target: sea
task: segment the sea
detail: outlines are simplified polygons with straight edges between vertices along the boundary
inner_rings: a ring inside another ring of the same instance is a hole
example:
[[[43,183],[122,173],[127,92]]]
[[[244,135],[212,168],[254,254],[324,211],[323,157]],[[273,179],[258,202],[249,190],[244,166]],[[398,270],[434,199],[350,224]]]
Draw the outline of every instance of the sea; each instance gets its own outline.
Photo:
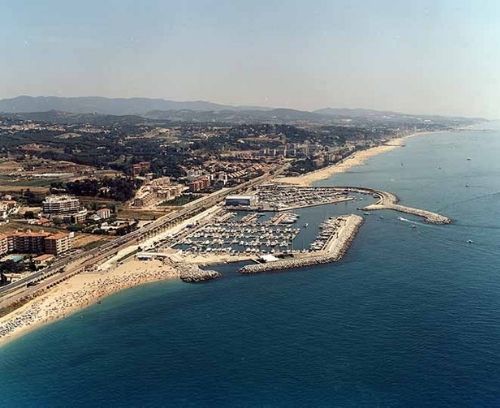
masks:
[[[289,271],[246,276],[239,275],[235,264],[217,267],[224,277],[202,285],[170,281],[143,285],[106,298],[102,302],[28,334],[0,348],[0,407],[496,407],[500,406],[500,124],[486,123],[472,129],[407,138],[405,146],[375,157],[345,173],[320,182],[316,185],[356,185],[378,188],[396,193],[404,204],[436,211],[454,219],[452,225],[430,225],[413,216],[387,211],[363,214],[361,200],[300,210],[301,222],[310,224],[301,239],[306,246],[313,237],[318,224],[329,216],[354,212],[365,216],[365,222],[344,259],[337,263]]]

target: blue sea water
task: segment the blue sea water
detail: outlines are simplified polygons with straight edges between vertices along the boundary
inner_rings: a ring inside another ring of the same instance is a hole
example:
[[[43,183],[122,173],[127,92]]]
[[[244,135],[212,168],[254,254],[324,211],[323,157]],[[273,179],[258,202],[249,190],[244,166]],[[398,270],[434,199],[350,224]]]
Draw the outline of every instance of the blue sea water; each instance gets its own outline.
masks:
[[[353,407],[475,407],[500,406],[500,159],[500,130],[441,133],[408,139],[406,146],[368,160],[367,164],[319,183],[376,187],[396,193],[405,204],[442,212],[456,221],[450,226],[425,225],[419,219],[387,211],[366,216],[366,221],[346,257],[340,263],[286,272],[240,277],[235,265],[220,266],[224,279],[200,285],[166,282],[146,285],[119,293],[66,319],[41,328],[0,349],[0,407],[172,406],[177,407],[328,407],[332,406]],[[355,211],[358,202],[303,210],[300,218],[318,222],[329,215]]]

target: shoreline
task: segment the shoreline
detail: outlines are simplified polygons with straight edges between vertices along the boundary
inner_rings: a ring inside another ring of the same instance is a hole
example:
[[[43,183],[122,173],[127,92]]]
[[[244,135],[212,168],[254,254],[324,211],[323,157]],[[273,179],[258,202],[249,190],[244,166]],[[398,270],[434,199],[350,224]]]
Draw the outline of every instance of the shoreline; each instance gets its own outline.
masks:
[[[112,270],[96,273],[82,273],[74,276],[44,293],[30,300],[19,308],[0,318],[0,348],[26,334],[43,326],[64,318],[97,303],[105,297],[139,285],[166,280],[179,279],[181,275],[180,269],[170,264],[155,260],[146,262],[131,260]]]
[[[277,183],[293,184],[301,186],[311,186],[315,182],[327,179],[337,174],[345,173],[354,167],[364,165],[368,159],[404,146],[404,141],[409,138],[419,136],[423,136],[429,134],[440,133],[437,131],[435,132],[428,131],[424,132],[418,132],[392,139],[384,144],[366,149],[356,151],[340,161],[336,163],[320,169],[298,176],[293,176],[278,178],[272,180]]]
[[[179,279],[181,274],[181,268],[171,264],[155,260],[146,262],[134,260],[125,261],[122,265],[109,268],[110,264],[106,263],[107,268],[102,272],[81,273],[74,276],[30,300],[19,308],[0,318],[0,348],[6,344],[22,336],[47,324],[57,321],[97,303],[102,299],[118,292],[147,283],[165,280]],[[417,132],[406,136],[393,139],[386,144],[355,152],[339,162],[321,169],[299,176],[279,178],[272,180],[275,182],[309,186],[314,182],[328,178],[336,174],[343,173],[354,167],[362,165],[370,158],[395,149],[404,146],[403,141],[408,138],[437,132]],[[220,257],[216,263],[214,259],[199,259],[193,257],[182,260],[188,265],[206,265],[221,264]],[[246,261],[239,259],[232,262]],[[223,263],[229,263],[226,259]]]

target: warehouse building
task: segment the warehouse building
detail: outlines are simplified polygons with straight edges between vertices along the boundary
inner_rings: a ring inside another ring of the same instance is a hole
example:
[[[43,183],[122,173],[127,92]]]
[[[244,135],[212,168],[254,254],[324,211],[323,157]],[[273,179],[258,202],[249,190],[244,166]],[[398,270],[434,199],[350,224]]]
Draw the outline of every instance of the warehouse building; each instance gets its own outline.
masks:
[[[225,201],[225,205],[228,206],[234,207],[243,206],[249,207],[256,206],[258,199],[257,201],[257,196],[253,195],[230,195],[226,197]]]

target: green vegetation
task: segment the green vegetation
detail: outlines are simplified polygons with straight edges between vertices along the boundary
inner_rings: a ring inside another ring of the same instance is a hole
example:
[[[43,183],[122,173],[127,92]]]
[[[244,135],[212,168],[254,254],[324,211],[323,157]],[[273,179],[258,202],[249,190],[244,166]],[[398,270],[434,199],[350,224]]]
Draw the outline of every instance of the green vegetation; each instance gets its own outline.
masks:
[[[196,195],[190,194],[184,194],[172,200],[162,202],[158,205],[163,206],[181,206],[186,204],[199,198],[201,197]]]
[[[113,178],[105,177],[100,179],[86,179],[63,183],[64,182],[56,182],[51,184],[51,189],[58,191],[64,190],[69,193],[78,196],[97,197],[124,202],[132,198],[142,183],[141,181],[130,177],[115,177]]]

